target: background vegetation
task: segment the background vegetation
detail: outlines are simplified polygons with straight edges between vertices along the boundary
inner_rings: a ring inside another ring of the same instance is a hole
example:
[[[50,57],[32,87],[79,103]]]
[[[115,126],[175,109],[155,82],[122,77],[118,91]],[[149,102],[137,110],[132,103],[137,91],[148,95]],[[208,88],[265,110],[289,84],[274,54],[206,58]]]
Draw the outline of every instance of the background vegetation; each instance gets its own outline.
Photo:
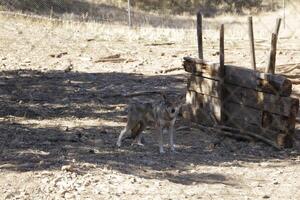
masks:
[[[132,0],[132,5],[136,6],[141,9],[146,10],[158,10],[161,12],[169,12],[172,14],[181,14],[185,12],[190,13],[194,13],[196,8],[200,8],[205,11],[216,11],[216,9],[220,9],[226,12],[231,12],[242,13],[243,9],[261,8],[263,0],[246,0],[248,1],[242,0],[163,0],[165,1],[157,0]],[[128,1],[124,0],[122,1]]]
[[[159,13],[170,14],[178,14],[189,13],[193,14],[199,8],[203,10],[206,15],[215,14],[219,12],[224,12],[243,13],[244,10],[259,10],[263,8],[263,2],[269,1],[272,2],[277,2],[277,0],[210,0],[131,0],[132,6],[145,11],[154,11]],[[127,0],[106,0],[108,1],[100,0],[0,0],[0,5],[3,9],[16,10],[40,12],[47,11],[52,8],[56,12],[69,12],[73,10],[78,11],[88,11],[93,9],[92,6],[98,4],[112,5],[119,7],[125,7]]]

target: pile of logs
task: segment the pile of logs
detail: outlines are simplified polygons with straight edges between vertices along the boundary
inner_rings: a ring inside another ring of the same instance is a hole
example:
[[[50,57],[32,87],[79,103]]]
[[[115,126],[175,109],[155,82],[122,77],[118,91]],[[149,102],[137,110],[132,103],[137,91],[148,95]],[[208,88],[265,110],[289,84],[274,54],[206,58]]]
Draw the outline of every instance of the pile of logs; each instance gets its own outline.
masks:
[[[275,64],[276,42],[274,47],[273,43],[275,37],[277,42],[277,36],[280,24],[280,20],[277,21],[277,34],[273,34],[269,65],[264,73],[257,71],[255,64],[255,56],[252,25],[252,19],[249,18],[249,25],[250,29],[249,34],[251,42],[252,65],[253,69],[234,66],[224,64],[224,25],[221,26],[220,37],[220,63],[211,63],[204,60],[202,46],[201,14],[198,14],[198,25],[198,34],[199,58],[195,58],[185,57],[183,65],[186,71],[190,73],[187,89],[186,100],[188,112],[188,117],[191,121],[208,126],[220,125],[233,128],[241,133],[251,132],[272,142],[280,147],[291,147],[295,128],[296,117],[299,107],[299,99],[291,98],[292,88],[292,82],[283,76],[274,74],[275,70]]]

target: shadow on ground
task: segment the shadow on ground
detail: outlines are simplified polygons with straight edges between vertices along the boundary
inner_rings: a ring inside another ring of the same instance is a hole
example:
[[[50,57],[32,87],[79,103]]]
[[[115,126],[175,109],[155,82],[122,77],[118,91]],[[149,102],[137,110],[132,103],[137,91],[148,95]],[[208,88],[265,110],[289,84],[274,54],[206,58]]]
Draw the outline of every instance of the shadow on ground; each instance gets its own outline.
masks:
[[[131,146],[129,141],[125,142],[121,149],[115,149],[115,143],[118,135],[126,119],[126,106],[132,99],[117,95],[148,90],[170,90],[175,91],[174,98],[185,91],[185,75],[144,76],[136,74],[116,73],[78,73],[58,71],[53,71],[44,73],[36,71],[24,70],[0,72],[0,155],[0,169],[16,171],[53,170],[59,169],[63,166],[72,162],[93,164],[100,168],[107,167],[125,174],[130,174],[146,178],[161,179],[166,179],[173,182],[187,185],[196,183],[231,184],[228,177],[221,174],[216,174],[189,172],[194,166],[205,165],[217,166],[222,165],[243,167],[235,161],[248,162],[259,162],[266,159],[285,159],[292,156],[287,152],[278,152],[259,143],[255,144],[216,137],[216,135],[210,135],[199,130],[187,131],[178,131],[176,139],[178,146],[178,153],[174,154],[168,152],[164,155],[159,155],[153,129],[147,129],[145,136],[146,142],[145,147]],[[64,120],[69,122],[91,120],[103,120],[102,124],[89,125],[79,124],[68,128],[68,123],[62,126]],[[140,97],[141,100],[152,100],[161,98],[153,95]],[[174,174],[165,172],[174,169],[181,173]],[[179,120],[178,126],[182,124],[182,120]]]

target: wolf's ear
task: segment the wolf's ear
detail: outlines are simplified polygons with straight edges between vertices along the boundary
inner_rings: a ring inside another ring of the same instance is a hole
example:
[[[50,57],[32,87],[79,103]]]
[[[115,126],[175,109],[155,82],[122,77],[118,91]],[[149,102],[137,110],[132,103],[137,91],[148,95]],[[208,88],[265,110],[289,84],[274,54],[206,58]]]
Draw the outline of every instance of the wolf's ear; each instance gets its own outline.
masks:
[[[178,99],[183,100],[184,100],[184,99],[186,95],[184,94],[179,96],[181,97]]]
[[[181,102],[185,99],[185,95],[180,95],[178,99],[179,99],[180,103]]]
[[[178,96],[176,101],[178,105],[179,104],[184,104],[185,102],[185,95],[182,95]]]
[[[166,93],[164,92],[162,92],[161,95],[165,101],[166,99],[167,101]]]

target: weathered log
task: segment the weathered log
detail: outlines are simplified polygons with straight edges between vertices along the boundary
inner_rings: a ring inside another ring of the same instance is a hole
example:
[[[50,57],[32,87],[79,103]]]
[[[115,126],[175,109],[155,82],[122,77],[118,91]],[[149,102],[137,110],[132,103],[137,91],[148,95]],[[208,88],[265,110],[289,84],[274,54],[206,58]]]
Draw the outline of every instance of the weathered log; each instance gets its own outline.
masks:
[[[288,97],[283,97],[266,93],[261,92],[254,90],[240,87],[228,84],[225,85],[225,90],[227,94],[227,96],[226,101],[233,102],[260,110],[268,111],[268,112],[289,117],[296,117],[297,114],[299,109],[299,99]]]
[[[218,81],[206,78],[200,76],[196,76],[192,74],[188,80],[187,85],[187,89],[191,91],[195,91],[195,92],[220,99],[221,95],[220,92],[221,86],[220,81]]]
[[[225,108],[230,114],[228,115],[230,118],[225,121],[225,125],[233,130],[238,130],[240,134],[249,135],[276,147],[291,147],[294,130],[293,132],[294,123],[289,121],[288,122],[289,118],[262,112],[251,108],[243,107],[239,105],[235,104],[231,105],[227,103]],[[216,120],[221,119],[221,106],[220,102],[218,98],[211,97],[204,95],[202,95],[192,91],[187,91],[187,102],[186,107],[187,108],[188,119],[196,123],[202,124],[208,126],[214,126],[219,123]],[[230,109],[228,109],[228,105],[230,105]],[[227,110],[234,110],[232,112]],[[278,130],[280,129],[286,129],[284,130]]]
[[[266,93],[261,92],[251,89],[237,86],[230,84],[225,84],[224,87],[226,95],[224,102],[231,102],[250,107],[260,110],[264,110],[275,114],[282,115],[288,117],[296,116],[298,112],[299,108],[299,99],[288,97],[283,97]],[[188,81],[188,85],[187,90],[194,91],[198,93],[217,98],[220,98],[220,88],[221,86],[219,81],[214,80],[206,78],[199,76],[191,75]]]
[[[188,116],[191,121],[198,123],[204,124],[210,126],[220,122],[221,118],[221,104],[219,99],[212,97],[200,94],[193,91],[187,91],[186,96],[186,109],[188,110],[189,116]]]
[[[277,75],[266,73],[262,73],[249,69],[229,65],[225,65],[225,83],[229,83],[235,85],[260,91],[272,94],[283,96],[290,96],[292,89],[292,82],[288,79],[281,75]],[[186,71],[191,73],[216,80],[221,80],[221,74],[220,65],[216,63],[208,63],[203,60],[196,59],[192,58],[184,58],[185,60],[183,65]]]
[[[226,121],[234,127],[246,130],[250,128],[257,127],[257,131],[270,130],[285,133],[290,133],[294,132],[295,126],[295,117],[287,117],[274,114],[268,112],[255,109],[246,106],[242,106],[237,104],[227,102],[225,108],[224,112],[228,113]]]
[[[293,136],[290,134],[279,134],[278,133],[276,142],[279,147],[284,148],[292,148],[293,146],[294,141],[293,140]]]
[[[184,57],[183,68],[184,66],[185,71],[189,72],[193,74],[203,76],[209,78],[215,79],[216,80],[220,80],[220,66],[218,63],[208,62],[202,59],[196,59],[189,57]]]

